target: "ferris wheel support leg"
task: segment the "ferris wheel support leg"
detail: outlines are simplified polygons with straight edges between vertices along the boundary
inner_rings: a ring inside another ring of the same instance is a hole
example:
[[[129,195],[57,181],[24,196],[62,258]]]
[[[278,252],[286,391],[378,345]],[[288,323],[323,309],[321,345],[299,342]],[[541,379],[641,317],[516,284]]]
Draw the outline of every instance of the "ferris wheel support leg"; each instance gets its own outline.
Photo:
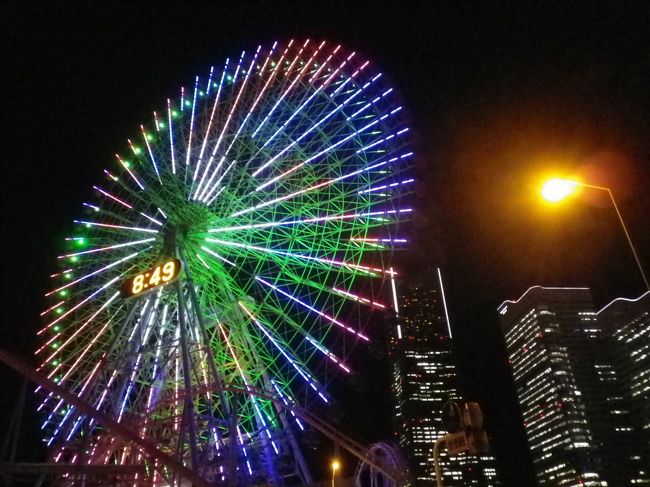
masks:
[[[289,440],[295,461],[298,467],[300,476],[304,485],[309,485],[313,483],[313,479],[301,451],[293,431],[282,409],[278,404],[274,402],[274,406]],[[267,373],[264,373],[264,379],[268,390],[272,392],[273,388],[270,379]]]
[[[281,485],[281,483],[276,470],[272,452],[269,443],[271,441],[262,434],[260,434],[263,443],[264,453],[267,466],[267,471],[270,476],[273,485]],[[244,338],[250,348],[251,354],[257,363],[260,370],[264,370],[264,365],[257,353],[257,349],[254,345],[249,335],[244,333]],[[256,417],[258,417],[258,426],[261,431],[267,430],[270,433],[261,416],[262,412],[256,411]],[[240,320],[244,320],[244,316],[239,311]],[[263,374],[264,377],[267,374]]]
[[[191,276],[189,272],[189,267],[186,262],[183,253],[179,250],[179,254],[185,270],[185,278],[188,285],[189,295],[199,326],[203,341],[206,344],[205,351],[208,358],[208,365],[216,383],[219,389],[218,393],[226,414],[229,415],[231,407],[225,395],[223,388],[225,383],[217,368],[215,359],[204,318],[199,301],[194,288],[194,284]]]
[[[228,482],[230,487],[235,487],[238,485],[237,478],[237,459],[238,455],[237,434],[237,413],[238,395],[236,392],[233,396],[233,407],[231,410],[231,415],[229,419],[229,475]]]
[[[194,414],[194,403],[191,391],[192,390],[190,360],[187,339],[186,306],[180,279],[176,284],[178,296],[178,316],[180,332],[180,340],[183,368],[184,387],[186,392],[185,396],[184,415],[186,422],[192,469],[194,473],[199,474],[199,469],[196,442],[197,435]]]
[[[229,448],[228,473],[228,479],[229,485],[233,487],[238,484],[237,479],[238,475],[237,470],[238,458],[237,435],[236,398],[233,399],[233,405],[227,399],[224,388],[225,382],[217,367],[213,351],[211,347],[206,325],[199,301],[194,288],[194,284],[186,262],[184,254],[181,248],[178,248],[178,254],[184,266],[186,280],[190,298],[203,340],[207,345],[205,349],[208,360],[208,365],[217,385],[219,397],[224,408],[225,413],[229,423],[229,436],[230,440],[228,445],[225,444],[220,431],[216,429],[217,434],[219,439],[224,446]]]

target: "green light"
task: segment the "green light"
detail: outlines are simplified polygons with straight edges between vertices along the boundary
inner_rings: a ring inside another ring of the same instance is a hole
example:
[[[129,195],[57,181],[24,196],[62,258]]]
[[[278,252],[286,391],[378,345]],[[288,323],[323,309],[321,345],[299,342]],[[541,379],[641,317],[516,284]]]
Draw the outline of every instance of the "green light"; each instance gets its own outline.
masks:
[[[70,261],[73,262],[77,262],[79,261],[79,257],[75,255],[74,255],[70,257]]]
[[[61,328],[59,325],[57,325],[52,329],[56,332],[60,332]]]
[[[62,297],[66,297],[68,295],[68,291],[67,290],[63,290],[59,292],[59,296]]]
[[[228,75],[227,78],[228,81],[231,82],[232,82],[233,78],[232,75]]]
[[[165,123],[161,121],[160,123],[159,121],[159,127],[161,128],[165,128],[166,126],[166,124]]]
[[[56,313],[58,314],[62,314],[64,312],[64,308],[60,307],[56,309]]]
[[[68,280],[72,278],[72,274],[70,273],[65,273],[64,275],[65,279],[69,279]]]
[[[149,133],[146,134],[146,139],[149,141],[153,141],[154,139],[153,135]]]
[[[124,161],[123,164],[126,168],[130,168],[131,165],[129,161]]]
[[[179,114],[178,111],[174,110],[171,111],[173,117],[176,118],[177,118]]]
[[[199,95],[202,96],[206,95],[205,94],[203,91],[199,91]]]
[[[58,360],[54,360],[52,363],[53,366],[55,366],[59,365],[59,361]]]
[[[82,246],[86,244],[86,239],[82,237],[78,238],[76,240],[77,245]]]
[[[190,105],[191,107],[191,102],[188,100],[185,101],[185,106],[189,107]]]
[[[91,224],[87,223],[85,224],[86,228],[91,228]]]
[[[59,343],[58,342],[54,342],[51,346],[52,348],[57,349],[59,347]]]
[[[136,145],[133,149],[133,152],[137,155],[141,154],[142,150],[138,147]]]

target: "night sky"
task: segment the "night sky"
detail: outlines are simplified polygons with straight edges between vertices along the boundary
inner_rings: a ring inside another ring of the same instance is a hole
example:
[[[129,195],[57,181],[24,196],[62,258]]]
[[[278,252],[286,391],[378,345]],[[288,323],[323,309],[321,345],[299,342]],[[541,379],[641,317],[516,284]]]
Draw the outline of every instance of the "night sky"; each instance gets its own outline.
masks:
[[[413,251],[401,257],[408,272],[425,264],[441,266],[447,287],[455,344],[460,360],[460,382],[466,394],[483,405],[504,485],[513,487],[531,484],[530,465],[495,308],[504,300],[519,297],[530,285],[591,286],[599,308],[617,296],[636,297],[645,289],[606,193],[588,190],[564,205],[542,205],[536,192],[541,181],[549,175],[580,177],[587,183],[611,187],[642,261],[650,266],[650,194],[647,189],[650,178],[650,8],[647,3],[611,2],[607,8],[586,2],[544,2],[521,10],[479,3],[399,2],[379,5],[349,2],[221,4],[220,8],[199,4],[173,9],[158,7],[97,4],[57,7],[46,4],[0,6],[2,97],[2,235],[3,257],[1,346],[30,359],[46,290],[63,238],[72,230],[72,220],[104,168],[113,163],[113,155],[162,102],[226,57],[277,39],[300,38],[327,39],[359,51],[372,60],[400,92],[414,131],[418,182]],[[2,369],[2,433],[20,381]],[[377,430],[368,414],[353,414],[353,435],[376,440]]]

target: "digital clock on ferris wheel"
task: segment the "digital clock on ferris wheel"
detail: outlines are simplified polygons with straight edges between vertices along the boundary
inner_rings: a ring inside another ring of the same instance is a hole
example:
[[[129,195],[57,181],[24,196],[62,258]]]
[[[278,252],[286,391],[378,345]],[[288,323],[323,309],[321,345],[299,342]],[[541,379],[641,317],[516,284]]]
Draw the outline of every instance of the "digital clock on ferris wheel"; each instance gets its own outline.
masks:
[[[173,282],[179,277],[182,266],[180,259],[173,258],[167,260],[133,276],[124,281],[121,286],[121,297],[128,298],[139,296],[149,292],[163,285]]]

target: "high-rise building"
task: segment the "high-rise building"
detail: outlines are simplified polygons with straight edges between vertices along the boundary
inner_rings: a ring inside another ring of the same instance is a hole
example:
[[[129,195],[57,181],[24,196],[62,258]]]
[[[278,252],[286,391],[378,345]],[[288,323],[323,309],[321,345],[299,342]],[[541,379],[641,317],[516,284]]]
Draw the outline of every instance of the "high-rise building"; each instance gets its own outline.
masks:
[[[610,425],[610,437],[616,439],[617,445],[612,448],[612,471],[617,473],[616,485],[650,485],[650,291],[636,299],[617,298],[596,313],[607,339],[606,350],[610,359],[611,368],[608,372],[610,377],[614,377],[619,385],[618,393],[607,398],[610,406],[608,411],[608,421]]]
[[[397,313],[392,326],[390,349],[393,373],[392,382],[395,428],[398,441],[409,462],[412,480],[417,487],[435,485],[435,474],[433,458],[433,448],[435,441],[446,433],[441,420],[442,405],[449,400],[461,401],[461,397],[456,386],[456,364],[452,346],[452,335],[447,312],[441,275],[439,270],[420,282],[392,281],[394,306]],[[445,487],[478,486],[486,487],[498,485],[494,458],[487,454],[476,456],[463,453],[449,457],[443,452],[441,456],[442,475]]]
[[[632,480],[639,477],[639,468],[633,473],[635,441],[631,424],[630,403],[624,392],[625,385],[616,360],[618,353],[611,345],[611,335],[597,314],[588,288],[550,288],[537,286],[529,289],[517,301],[506,301],[498,308],[533,464],[537,479],[542,486],[606,486],[613,487],[636,484]],[[643,328],[642,320],[631,317],[627,325],[617,330],[623,342]],[[629,353],[643,354],[642,340],[630,345]],[[629,377],[637,377],[633,371]]]

